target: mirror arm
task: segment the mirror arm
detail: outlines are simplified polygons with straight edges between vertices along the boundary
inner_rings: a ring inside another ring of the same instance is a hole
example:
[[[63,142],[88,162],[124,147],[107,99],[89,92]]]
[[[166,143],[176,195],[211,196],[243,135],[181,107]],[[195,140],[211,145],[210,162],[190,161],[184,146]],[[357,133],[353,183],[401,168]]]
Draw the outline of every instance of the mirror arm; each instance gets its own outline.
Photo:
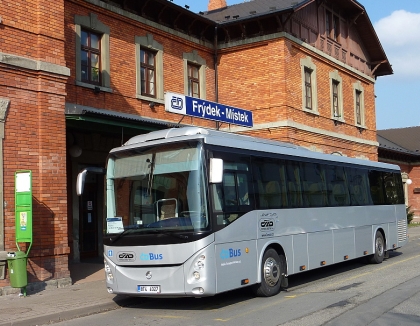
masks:
[[[78,196],[82,195],[83,193],[86,176],[89,173],[100,174],[104,174],[106,173],[106,169],[105,168],[95,167],[87,167],[80,172],[77,177],[76,188],[76,192]]]

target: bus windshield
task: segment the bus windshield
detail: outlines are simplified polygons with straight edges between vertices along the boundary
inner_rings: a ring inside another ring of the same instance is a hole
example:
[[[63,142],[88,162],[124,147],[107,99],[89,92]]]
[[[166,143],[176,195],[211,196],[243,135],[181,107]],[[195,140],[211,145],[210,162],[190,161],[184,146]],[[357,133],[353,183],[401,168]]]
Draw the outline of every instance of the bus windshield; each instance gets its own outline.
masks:
[[[146,233],[161,232],[165,233],[179,231],[194,232],[207,229],[209,225],[206,205],[205,190],[205,178],[202,168],[202,147],[200,142],[183,143],[136,149],[111,154],[107,167],[106,187],[107,207],[104,226],[104,234],[128,233]]]

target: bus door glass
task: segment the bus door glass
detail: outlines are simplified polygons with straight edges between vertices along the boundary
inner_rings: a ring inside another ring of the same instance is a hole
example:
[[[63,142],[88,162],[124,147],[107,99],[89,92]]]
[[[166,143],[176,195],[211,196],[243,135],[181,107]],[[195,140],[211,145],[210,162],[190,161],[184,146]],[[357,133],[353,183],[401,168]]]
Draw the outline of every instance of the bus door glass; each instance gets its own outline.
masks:
[[[228,225],[245,213],[254,208],[254,194],[252,186],[249,158],[231,154],[227,155],[223,153],[214,153],[214,157],[221,158],[223,159],[223,179],[222,183],[212,184],[212,200],[213,210],[216,215],[216,224],[218,227]]]

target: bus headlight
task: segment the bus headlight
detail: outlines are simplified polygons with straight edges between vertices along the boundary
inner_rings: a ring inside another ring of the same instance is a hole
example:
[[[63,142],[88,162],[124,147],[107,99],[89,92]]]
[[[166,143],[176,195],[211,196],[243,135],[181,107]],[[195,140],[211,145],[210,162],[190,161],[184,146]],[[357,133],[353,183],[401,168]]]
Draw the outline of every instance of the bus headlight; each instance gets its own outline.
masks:
[[[197,259],[194,265],[194,269],[196,270],[200,270],[204,268],[204,263],[205,257],[204,255],[200,255]]]
[[[197,271],[196,270],[193,274],[194,278],[197,280],[201,279],[200,278],[200,273]]]
[[[104,267],[106,276],[108,281],[111,282],[113,281],[113,275],[110,267],[108,263],[104,260]]]

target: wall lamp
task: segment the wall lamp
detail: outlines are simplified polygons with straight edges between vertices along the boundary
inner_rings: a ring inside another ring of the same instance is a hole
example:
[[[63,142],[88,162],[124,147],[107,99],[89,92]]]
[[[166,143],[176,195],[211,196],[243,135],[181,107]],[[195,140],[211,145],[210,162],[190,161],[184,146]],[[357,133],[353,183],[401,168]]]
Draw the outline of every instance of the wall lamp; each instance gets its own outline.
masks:
[[[99,94],[101,90],[100,87],[96,86],[94,88],[94,92],[95,94]]]
[[[155,102],[151,102],[150,101],[149,106],[152,110],[155,109],[156,102],[155,104]]]

